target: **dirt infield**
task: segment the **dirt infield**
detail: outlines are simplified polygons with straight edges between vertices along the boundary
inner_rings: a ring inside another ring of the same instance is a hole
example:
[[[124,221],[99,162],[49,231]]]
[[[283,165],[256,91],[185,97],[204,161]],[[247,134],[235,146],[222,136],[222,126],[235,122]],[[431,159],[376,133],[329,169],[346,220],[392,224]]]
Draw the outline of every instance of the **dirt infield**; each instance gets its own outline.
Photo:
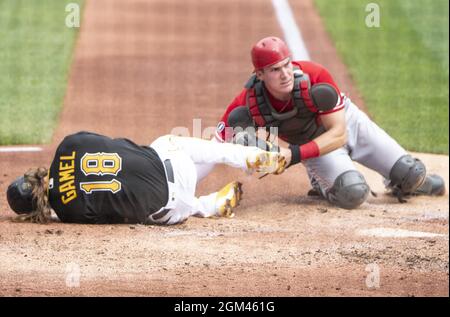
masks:
[[[209,192],[236,178],[244,183],[244,199],[234,219],[190,219],[184,224],[168,227],[133,225],[72,225],[57,223],[44,225],[12,223],[4,194],[0,196],[0,296],[85,295],[168,296],[449,296],[448,260],[449,252],[448,229],[449,205],[448,196],[433,198],[418,197],[405,204],[399,204],[394,198],[384,195],[380,176],[361,168],[378,197],[372,197],[357,210],[348,211],[332,207],[324,201],[305,196],[310,187],[303,166],[296,166],[280,176],[270,176],[260,180],[229,168],[219,167],[199,185],[199,193]],[[60,123],[52,143],[37,153],[0,153],[0,192],[4,193],[9,182],[29,167],[49,164],[56,145],[67,134],[81,130],[90,130],[116,137],[128,137],[144,145],[178,125],[192,129],[193,118],[202,118],[202,128],[215,126],[224,108],[241,88],[251,70],[248,49],[256,40],[269,34],[282,35],[269,1],[184,1],[97,0],[87,1]],[[292,5],[313,59],[325,65],[338,75],[335,80],[358,101],[363,103],[322,28],[312,2],[308,0]],[[444,175],[448,184],[448,156],[418,154],[430,171]],[[393,229],[398,234],[432,233],[437,235],[425,237],[380,237]],[[79,285],[69,278],[79,270]]]

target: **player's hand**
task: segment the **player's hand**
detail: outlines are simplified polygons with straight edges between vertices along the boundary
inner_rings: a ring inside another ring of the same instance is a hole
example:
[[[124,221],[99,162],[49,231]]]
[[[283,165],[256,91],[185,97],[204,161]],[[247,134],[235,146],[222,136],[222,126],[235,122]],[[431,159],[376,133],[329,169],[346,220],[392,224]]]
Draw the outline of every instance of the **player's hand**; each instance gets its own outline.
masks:
[[[284,158],[286,163],[285,167],[289,166],[292,158],[292,153],[290,149],[289,148],[281,147],[280,148],[280,153]]]
[[[251,173],[255,171],[257,172],[271,174],[275,174],[277,175],[283,173],[287,165],[284,157],[281,153],[275,152],[268,152],[259,149],[253,153],[247,159],[247,170]]]

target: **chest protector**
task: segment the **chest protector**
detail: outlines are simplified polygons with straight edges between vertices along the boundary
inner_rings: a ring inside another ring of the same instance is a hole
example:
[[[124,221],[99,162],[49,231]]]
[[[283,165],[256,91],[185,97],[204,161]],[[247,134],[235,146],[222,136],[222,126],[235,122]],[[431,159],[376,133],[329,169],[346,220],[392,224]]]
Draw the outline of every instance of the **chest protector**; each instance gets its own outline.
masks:
[[[246,105],[248,108],[256,127],[266,127],[267,130],[271,127],[278,127],[279,136],[291,144],[297,144],[301,145],[307,143],[318,136],[325,132],[325,128],[317,123],[317,109],[314,105],[310,93],[311,83],[308,75],[303,73],[300,69],[294,67],[294,87],[292,93],[293,109],[287,112],[280,113],[274,109],[267,95],[267,91],[263,82],[257,79],[256,74],[251,77],[245,86],[248,91],[246,97]]]

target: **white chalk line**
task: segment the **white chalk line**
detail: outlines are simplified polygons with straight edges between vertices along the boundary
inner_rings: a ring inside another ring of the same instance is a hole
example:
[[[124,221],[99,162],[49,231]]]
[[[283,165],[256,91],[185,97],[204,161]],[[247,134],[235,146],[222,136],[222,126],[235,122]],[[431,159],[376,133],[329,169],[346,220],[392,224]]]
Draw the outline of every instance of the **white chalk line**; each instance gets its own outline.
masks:
[[[433,233],[429,232],[413,231],[401,229],[388,228],[378,227],[380,228],[375,228],[358,230],[357,232],[359,235],[368,236],[378,237],[391,238],[424,238],[443,237],[447,236],[444,234]]]
[[[42,148],[38,147],[0,147],[0,153],[4,153],[21,152],[38,152],[42,151]]]
[[[279,23],[283,31],[285,40],[291,51],[294,60],[310,60],[310,57],[304,42],[303,38],[299,29],[297,26],[295,19],[289,4],[287,0],[272,0],[272,4],[275,10],[276,15]]]

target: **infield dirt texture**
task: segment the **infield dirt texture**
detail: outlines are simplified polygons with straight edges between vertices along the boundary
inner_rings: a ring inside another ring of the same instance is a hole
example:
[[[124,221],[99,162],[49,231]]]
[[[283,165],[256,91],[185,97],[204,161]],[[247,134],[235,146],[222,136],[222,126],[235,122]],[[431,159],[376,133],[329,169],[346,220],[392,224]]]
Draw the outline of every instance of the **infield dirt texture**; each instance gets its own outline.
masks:
[[[54,223],[45,225],[12,223],[4,194],[0,195],[0,296],[57,295],[197,296],[449,296],[448,194],[437,198],[418,197],[405,204],[385,195],[381,177],[370,171],[362,169],[378,198],[372,197],[358,209],[349,211],[332,207],[324,201],[305,196],[310,187],[304,168],[299,164],[280,176],[268,176],[261,180],[230,168],[219,167],[200,184],[199,193],[215,191],[231,180],[238,179],[244,183],[244,199],[234,219],[208,219],[190,218],[185,224],[168,227],[133,225],[73,225]],[[0,192],[4,193],[10,181],[30,167],[49,164],[56,146],[65,135],[81,130],[89,130],[115,137],[127,137],[141,144],[148,144],[160,135],[170,133],[173,127],[186,127],[192,132],[193,119],[202,118],[202,128],[215,126],[226,106],[241,89],[252,70],[248,51],[254,42],[267,35],[283,36],[269,0],[223,1],[172,0],[150,1],[94,0],[86,3],[60,122],[51,144],[38,153],[0,153]],[[348,92],[359,106],[363,104],[321,23],[311,0],[303,0],[291,4],[311,57],[328,68],[343,91]],[[430,171],[444,176],[448,185],[448,156],[418,154]],[[406,237],[380,236],[392,233]]]

